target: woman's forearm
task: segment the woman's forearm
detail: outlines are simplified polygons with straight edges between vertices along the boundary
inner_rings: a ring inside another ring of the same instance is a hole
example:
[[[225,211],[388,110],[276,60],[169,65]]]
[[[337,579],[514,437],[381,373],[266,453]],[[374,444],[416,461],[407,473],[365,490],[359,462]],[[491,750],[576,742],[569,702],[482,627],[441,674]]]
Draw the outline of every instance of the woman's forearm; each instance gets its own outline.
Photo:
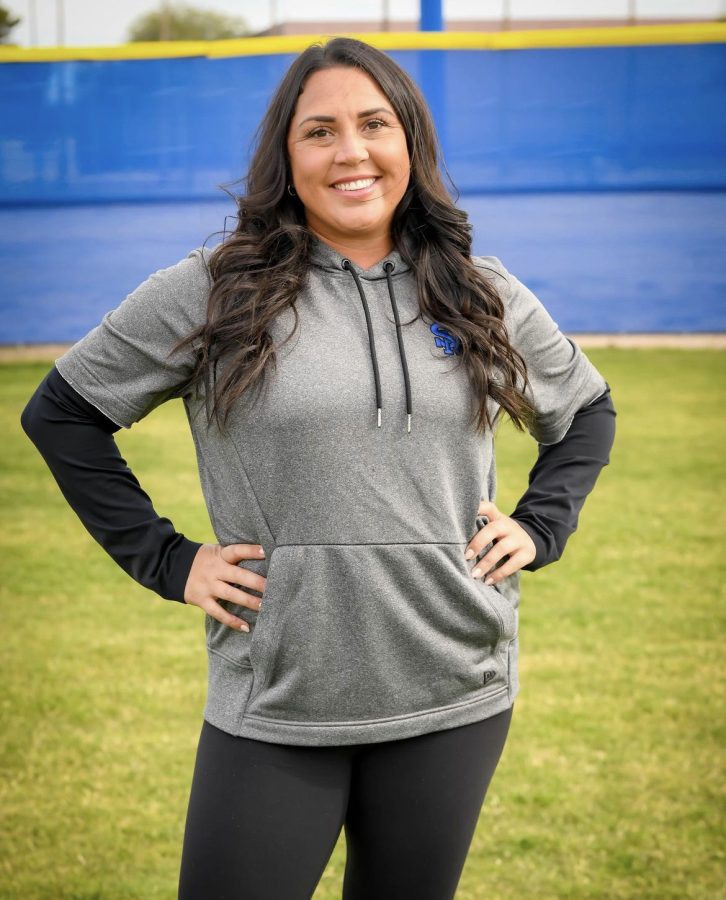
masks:
[[[538,458],[529,475],[529,486],[511,515],[530,535],[536,546],[536,558],[522,568],[531,572],[561,558],[568,538],[576,530],[580,512],[603,467],[609,463],[609,453],[614,441],[616,412],[613,405],[609,385],[607,390],[593,402],[577,411],[570,427],[562,440],[557,443],[548,445],[540,444]]]
[[[120,427],[90,403],[66,382],[54,366],[43,379],[21,414],[22,427],[43,457],[66,499],[90,534],[127,573],[138,582],[166,599],[184,602],[184,589],[193,560],[201,544],[190,540],[176,530],[170,520],[157,514],[150,499],[121,455],[113,435]]]
[[[176,531],[170,519],[158,516],[150,499],[122,457],[113,435],[120,427],[82,397],[53,366],[32,396],[21,415],[22,426],[45,460],[66,499],[90,534],[133,579],[165,598],[183,602],[184,588],[194,558],[200,545]],[[580,512],[602,469],[608,463],[615,432],[615,413],[609,389],[595,401],[577,412],[564,438],[556,444],[539,445],[539,456],[529,475],[529,486],[511,515],[530,535],[536,546],[536,558],[522,569],[534,571],[560,558],[570,535],[576,530]]]

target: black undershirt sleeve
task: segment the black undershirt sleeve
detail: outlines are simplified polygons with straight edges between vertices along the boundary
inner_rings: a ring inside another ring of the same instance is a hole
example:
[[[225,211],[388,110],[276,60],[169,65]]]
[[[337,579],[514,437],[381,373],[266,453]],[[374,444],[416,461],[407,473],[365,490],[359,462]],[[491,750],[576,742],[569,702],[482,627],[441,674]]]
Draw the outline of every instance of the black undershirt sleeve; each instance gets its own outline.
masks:
[[[530,535],[536,547],[536,559],[521,568],[527,571],[534,571],[559,559],[562,555],[568,538],[577,528],[579,514],[603,467],[609,463],[609,454],[614,442],[616,412],[613,405],[608,384],[606,391],[593,401],[577,411],[567,432],[561,441],[547,445],[539,444],[538,458],[529,475],[529,486],[511,515]]]
[[[70,386],[53,365],[21,413],[21,426],[43,457],[67,501],[90,534],[128,575],[164,598],[184,603],[184,591],[193,560],[202,544],[188,539],[175,529],[171,521],[157,514],[150,499],[121,455],[113,434],[121,428]]]
[[[66,499],[90,534],[131,578],[165,598],[183,602],[185,585],[195,556],[201,544],[176,531],[170,520],[157,514],[150,499],[122,457],[112,435],[121,428],[78,393],[53,366],[22,411],[21,426],[42,455]],[[511,515],[530,535],[536,546],[536,558],[522,569],[533,571],[559,559],[570,535],[576,530],[579,514],[604,465],[608,465],[615,432],[615,412],[608,388],[599,398],[577,411],[564,438],[556,444],[540,445],[538,458],[529,475],[529,486]]]

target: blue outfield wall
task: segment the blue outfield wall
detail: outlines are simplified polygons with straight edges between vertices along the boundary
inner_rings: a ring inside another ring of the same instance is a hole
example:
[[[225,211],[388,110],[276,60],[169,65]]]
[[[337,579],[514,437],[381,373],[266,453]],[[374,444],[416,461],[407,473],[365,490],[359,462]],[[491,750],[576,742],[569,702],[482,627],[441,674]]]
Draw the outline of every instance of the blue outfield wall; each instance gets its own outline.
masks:
[[[462,198],[459,205],[467,211],[474,226],[474,254],[498,256],[507,268],[536,293],[564,332],[725,332],[726,324],[726,192],[611,192],[485,193]],[[0,344],[70,342],[81,337],[154,271],[173,264],[199,245],[215,246],[235,209],[231,200],[217,201],[58,205],[0,209]]]
[[[726,43],[536,48],[505,51],[453,49],[388,51],[425,90],[435,114],[448,171],[461,194],[495,191],[705,190],[726,188]],[[238,180],[245,172],[252,138],[271,93],[295,54],[216,57],[0,63],[0,94],[3,106],[0,135],[0,204],[221,199],[220,185]]]
[[[483,34],[443,32],[360,36],[390,53],[421,85],[433,109],[450,175],[474,227],[474,254],[496,256],[538,295],[565,332],[726,331],[726,25],[695,25]],[[240,193],[253,137],[273,89],[296,54],[318,37],[290,37],[94,48],[0,48],[0,269],[0,344],[78,340],[151,273],[183,258],[194,247],[217,244],[223,229],[234,227],[234,204],[221,187]]]

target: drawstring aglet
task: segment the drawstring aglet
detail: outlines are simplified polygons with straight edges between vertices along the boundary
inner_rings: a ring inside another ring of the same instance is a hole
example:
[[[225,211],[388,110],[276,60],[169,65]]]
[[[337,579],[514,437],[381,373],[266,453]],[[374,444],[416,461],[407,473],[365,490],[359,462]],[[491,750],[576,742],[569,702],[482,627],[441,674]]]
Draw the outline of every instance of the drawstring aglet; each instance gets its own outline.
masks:
[[[377,421],[378,427],[381,427],[381,415],[382,411],[381,407],[378,407],[378,423]]]
[[[409,434],[411,430],[411,413],[407,414],[408,422],[408,426],[407,430]]]

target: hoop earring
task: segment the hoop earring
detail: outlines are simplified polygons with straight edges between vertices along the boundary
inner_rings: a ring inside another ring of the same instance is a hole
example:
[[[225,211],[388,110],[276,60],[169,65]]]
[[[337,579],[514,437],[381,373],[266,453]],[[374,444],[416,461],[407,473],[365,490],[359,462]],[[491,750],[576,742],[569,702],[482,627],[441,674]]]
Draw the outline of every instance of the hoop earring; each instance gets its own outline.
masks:
[[[290,196],[294,197],[297,196],[291,184],[287,184],[287,190]]]

